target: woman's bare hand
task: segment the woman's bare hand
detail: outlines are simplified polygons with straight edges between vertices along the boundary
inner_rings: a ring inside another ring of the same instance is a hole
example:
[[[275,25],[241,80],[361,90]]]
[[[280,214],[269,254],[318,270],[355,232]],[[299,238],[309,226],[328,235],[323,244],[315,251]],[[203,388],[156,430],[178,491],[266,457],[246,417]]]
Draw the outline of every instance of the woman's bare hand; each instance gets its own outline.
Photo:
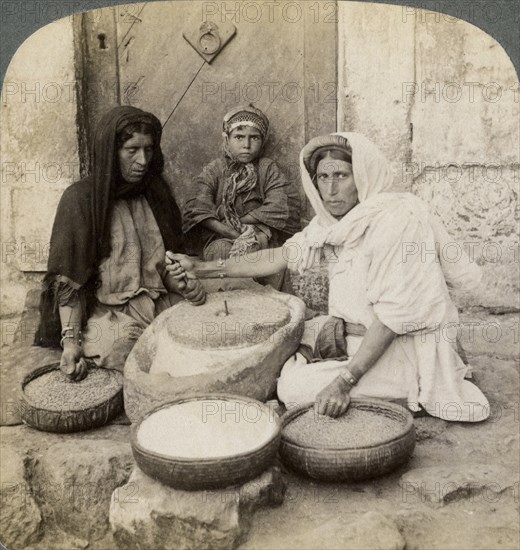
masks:
[[[166,251],[165,260],[168,284],[167,285],[169,291],[173,291],[178,293],[182,293],[186,287],[187,274],[184,269],[179,262],[175,261],[172,257],[173,253],[169,251]]]
[[[195,264],[195,259],[187,255],[183,254],[179,254],[168,251],[166,253],[166,258],[169,258],[170,262],[172,261],[177,263],[182,268],[184,272],[187,277],[192,279],[196,279],[196,275],[194,274]],[[166,267],[168,270],[168,263]]]
[[[180,294],[194,305],[202,305],[206,299],[206,292],[193,272],[195,264],[193,259],[186,255],[182,254],[176,254],[170,251],[166,251],[166,269],[176,281],[182,280],[183,284]]]
[[[189,279],[183,292],[183,296],[194,305],[198,306],[204,304],[206,300],[206,293],[199,280],[195,279]]]
[[[80,345],[71,339],[64,339],[64,347],[60,361],[60,370],[69,377],[72,381],[77,382],[85,378],[88,372],[87,364],[84,359],[83,351]]]
[[[317,395],[314,408],[316,413],[336,418],[343,415],[347,410],[350,403],[349,386],[341,377],[337,377]]]

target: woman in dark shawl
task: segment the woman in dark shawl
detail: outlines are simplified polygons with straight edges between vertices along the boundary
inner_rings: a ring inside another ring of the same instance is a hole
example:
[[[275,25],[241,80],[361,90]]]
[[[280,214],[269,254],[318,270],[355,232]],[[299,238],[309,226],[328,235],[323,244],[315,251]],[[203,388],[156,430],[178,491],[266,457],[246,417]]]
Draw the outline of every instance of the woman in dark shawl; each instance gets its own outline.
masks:
[[[44,346],[63,345],[61,368],[75,381],[86,376],[86,357],[99,365],[120,368],[138,337],[158,313],[185,297],[195,304],[204,303],[205,294],[198,281],[187,281],[180,266],[169,273],[165,269],[165,250],[184,251],[180,213],[168,187],[161,175],[164,163],[160,145],[162,131],[160,121],[152,114],[130,106],[115,107],[103,116],[96,129],[91,160],[91,174],[66,189],[59,203],[52,231],[48,268],[43,285],[40,328],[36,336],[36,344]]]

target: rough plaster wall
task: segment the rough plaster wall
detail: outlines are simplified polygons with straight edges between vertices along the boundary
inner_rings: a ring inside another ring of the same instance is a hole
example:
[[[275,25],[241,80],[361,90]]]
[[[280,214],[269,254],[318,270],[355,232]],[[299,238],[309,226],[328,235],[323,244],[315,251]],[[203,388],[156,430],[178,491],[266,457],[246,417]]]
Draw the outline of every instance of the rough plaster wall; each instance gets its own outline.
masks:
[[[146,4],[139,14],[140,23],[128,28],[123,19],[118,22],[119,61],[121,79],[122,101],[153,112],[164,124],[161,145],[165,160],[165,175],[181,208],[184,204],[194,176],[198,175],[202,166],[222,155],[222,117],[231,108],[238,104],[251,102],[264,111],[271,121],[265,154],[280,165],[290,179],[300,179],[297,164],[298,154],[305,141],[304,97],[309,85],[304,79],[304,20],[293,23],[282,19],[271,22],[265,9],[260,20],[245,17],[232,9],[238,5],[233,2],[211,4],[212,9],[227,5],[227,17],[236,27],[236,34],[211,63],[205,63],[183,36],[183,32],[198,30],[203,10],[191,1],[176,2]],[[248,50],[277,52],[258,60],[250,60]],[[287,83],[292,83],[298,94],[295,100],[287,100]],[[123,92],[131,83],[135,83],[135,93],[128,95]],[[223,15],[219,12],[213,19],[218,25]],[[328,93],[325,87],[321,95]]]
[[[348,2],[339,4],[339,72],[340,94],[339,120],[340,129],[365,133],[378,144],[391,161],[395,174],[396,189],[412,191],[432,205],[441,216],[454,240],[453,246],[443,252],[448,259],[456,259],[463,247],[472,253],[472,258],[482,266],[484,281],[479,293],[468,301],[460,297],[459,305],[518,307],[519,277],[518,236],[518,189],[520,181],[520,111],[518,77],[510,60],[497,42],[479,29],[465,22],[416,10],[415,16],[405,15],[402,7]]]
[[[74,81],[72,18],[65,18],[44,27],[27,39],[17,51],[10,64],[3,84],[0,147],[2,161],[1,202],[2,257],[0,278],[1,284],[1,310],[3,319],[19,315],[22,311],[27,290],[38,286],[47,263],[47,246],[57,203],[64,189],[79,177],[76,128],[76,107]]]
[[[338,57],[338,76],[339,104],[338,122],[340,130],[361,132],[378,144],[392,164],[395,173],[400,173],[402,163],[410,159],[410,139],[409,108],[402,96],[402,83],[414,81],[414,23],[402,23],[401,9],[386,5],[339,2]]]
[[[436,208],[454,239],[473,248],[475,261],[482,266],[484,282],[479,301],[484,306],[519,306],[518,211],[518,189],[520,181],[520,104],[518,100],[518,82],[515,70],[501,46],[491,37],[470,24],[459,21],[440,24],[430,19],[417,25],[417,81],[420,88],[424,83],[435,92],[429,95],[419,92],[413,105],[411,118],[414,123],[413,160],[414,177],[412,190]]]
[[[458,243],[477,243],[473,249],[476,260],[483,264],[485,287],[475,303],[486,306],[511,306],[518,295],[518,223],[516,219],[519,178],[519,104],[518,80],[512,65],[500,46],[483,32],[466,23],[441,18],[403,17],[402,7],[340,2],[339,7],[339,129],[364,132],[384,150],[396,173],[396,188],[411,190],[434,205]],[[78,172],[72,31],[72,22],[69,17],[42,28],[22,45],[11,62],[3,87],[0,145],[2,162],[1,191],[1,221],[2,249],[0,303],[2,318],[14,318],[21,313],[27,290],[39,285],[46,260],[45,250],[57,202],[64,188],[77,178]],[[495,101],[497,87],[503,95]],[[22,242],[28,243],[24,254]]]

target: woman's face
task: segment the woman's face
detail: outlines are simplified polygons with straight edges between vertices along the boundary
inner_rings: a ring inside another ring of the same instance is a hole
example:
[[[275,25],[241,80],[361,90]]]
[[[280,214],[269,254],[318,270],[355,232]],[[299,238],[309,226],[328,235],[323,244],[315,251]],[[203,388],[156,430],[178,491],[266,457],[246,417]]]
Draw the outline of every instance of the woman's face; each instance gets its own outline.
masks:
[[[256,128],[248,126],[240,126],[233,129],[227,139],[229,152],[240,162],[245,164],[253,161],[259,156],[262,146],[262,133]]]
[[[352,209],[358,203],[358,195],[354,180],[351,164],[343,160],[337,160],[328,155],[319,161],[317,168],[316,175],[318,190],[325,206],[331,215],[339,219]]]
[[[154,145],[152,135],[135,132],[132,137],[123,143],[122,147],[118,151],[120,170],[122,176],[128,183],[137,183],[142,180],[147,171],[154,152]]]

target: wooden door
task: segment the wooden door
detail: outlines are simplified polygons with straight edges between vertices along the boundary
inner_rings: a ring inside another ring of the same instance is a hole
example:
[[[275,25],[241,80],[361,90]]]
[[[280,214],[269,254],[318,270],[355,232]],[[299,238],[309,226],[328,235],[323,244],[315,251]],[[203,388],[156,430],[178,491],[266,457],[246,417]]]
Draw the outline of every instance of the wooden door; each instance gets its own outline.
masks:
[[[240,103],[253,103],[267,114],[272,124],[265,154],[279,163],[289,178],[300,186],[298,155],[305,142],[313,136],[336,130],[337,7],[335,2],[302,1],[272,2],[201,2],[195,1],[153,2],[103,10],[103,15],[94,21],[83,21],[77,32],[85,44],[79,53],[84,71],[85,116],[91,125],[106,110],[116,104],[130,104],[154,113],[164,125],[162,146],[166,162],[165,174],[179,203],[183,205],[186,190],[205,164],[221,154],[222,118],[226,111]],[[203,59],[183,36],[208,20],[222,26],[225,19],[236,27],[235,35],[210,63]],[[311,213],[308,206],[301,209],[304,221]]]

